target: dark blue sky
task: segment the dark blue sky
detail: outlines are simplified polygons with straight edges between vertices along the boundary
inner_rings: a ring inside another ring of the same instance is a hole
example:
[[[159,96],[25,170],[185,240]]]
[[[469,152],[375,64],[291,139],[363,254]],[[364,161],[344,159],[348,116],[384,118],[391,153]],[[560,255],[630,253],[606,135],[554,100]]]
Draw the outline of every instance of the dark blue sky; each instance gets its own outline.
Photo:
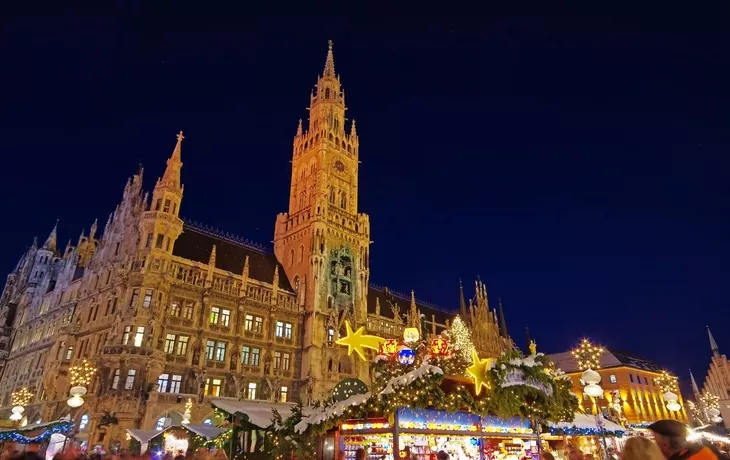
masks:
[[[151,189],[173,147],[177,130],[185,129],[182,215],[263,243],[272,240],[275,215],[287,209],[292,137],[325,58],[328,38],[335,41],[335,64],[345,87],[350,118],[356,118],[361,142],[360,210],[372,216],[372,280],[445,306],[456,307],[459,276],[470,285],[478,274],[488,285],[493,303],[501,296],[512,335],[522,345],[526,323],[543,351],[563,351],[587,336],[605,345],[645,355],[685,377],[689,366],[703,376],[710,354],[704,326],[710,324],[721,347],[730,347],[721,320],[726,320],[730,223],[728,182],[730,135],[730,36],[721,11],[703,11],[696,19],[686,12],[656,16],[487,17],[481,18],[356,17],[254,18],[246,10],[189,8],[175,4],[147,10],[134,6],[88,12],[45,11],[44,16],[12,15],[0,20],[0,47],[3,51],[0,110],[0,197],[5,218],[0,271],[8,272],[35,235],[44,238],[59,217],[62,246],[98,217],[102,224],[120,198],[125,179],[143,162],[147,189]]]

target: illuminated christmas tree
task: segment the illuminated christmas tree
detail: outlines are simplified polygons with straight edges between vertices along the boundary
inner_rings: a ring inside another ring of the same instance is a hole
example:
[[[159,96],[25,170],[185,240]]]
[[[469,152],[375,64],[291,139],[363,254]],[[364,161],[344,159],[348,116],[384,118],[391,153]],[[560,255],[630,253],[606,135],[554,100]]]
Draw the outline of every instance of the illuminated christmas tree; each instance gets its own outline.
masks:
[[[468,328],[459,316],[456,316],[451,326],[449,333],[451,343],[454,344],[457,351],[466,362],[471,362],[473,353],[475,349],[471,338],[471,334]]]

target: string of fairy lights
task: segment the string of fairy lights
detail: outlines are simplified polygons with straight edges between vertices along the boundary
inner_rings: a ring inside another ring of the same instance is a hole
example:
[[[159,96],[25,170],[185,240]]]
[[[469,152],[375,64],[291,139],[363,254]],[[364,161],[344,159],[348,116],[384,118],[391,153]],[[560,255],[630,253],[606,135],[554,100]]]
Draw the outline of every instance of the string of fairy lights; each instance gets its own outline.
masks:
[[[12,393],[11,397],[13,406],[27,406],[31,402],[33,397],[33,393],[27,388],[24,387]]]
[[[578,364],[579,370],[584,371],[590,369],[595,370],[600,368],[600,356],[605,352],[603,348],[592,344],[588,339],[583,339],[578,347],[571,352]]]
[[[87,387],[91,385],[96,369],[85,357],[82,361],[70,368],[70,380],[72,387]]]
[[[669,392],[674,393],[679,393],[678,382],[678,378],[670,374],[664,369],[659,377],[655,377],[655,383],[660,389],[662,394],[665,394]]]

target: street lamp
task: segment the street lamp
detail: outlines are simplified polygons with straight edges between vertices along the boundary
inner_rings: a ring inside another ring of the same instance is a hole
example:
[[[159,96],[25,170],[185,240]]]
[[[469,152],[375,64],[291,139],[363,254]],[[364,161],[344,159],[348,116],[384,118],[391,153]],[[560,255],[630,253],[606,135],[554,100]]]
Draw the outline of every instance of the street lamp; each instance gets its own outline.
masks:
[[[662,393],[662,397],[666,405],[667,410],[674,412],[681,410],[681,406],[678,402],[678,397],[677,393],[679,392],[677,382],[677,377],[670,375],[665,369],[659,377],[655,378],[655,383],[659,386]]]
[[[582,371],[581,378],[586,385],[584,389],[584,393],[589,396],[595,398],[603,396],[603,389],[598,385],[601,380],[601,375],[593,369],[600,369],[600,355],[604,352],[603,348],[594,345],[587,339],[583,339],[578,348],[572,351],[572,353],[578,364],[579,369]]]
[[[11,410],[12,414],[10,415],[9,419],[13,421],[18,421],[22,419],[22,415],[24,411],[26,406],[31,402],[33,395],[27,388],[24,387],[12,393],[12,403],[14,407]]]
[[[91,383],[96,370],[87,359],[84,358],[80,363],[70,368],[71,379],[70,377],[72,387],[69,391],[71,397],[67,401],[68,405],[73,408],[78,408],[84,404],[83,396],[87,393],[87,388]]]

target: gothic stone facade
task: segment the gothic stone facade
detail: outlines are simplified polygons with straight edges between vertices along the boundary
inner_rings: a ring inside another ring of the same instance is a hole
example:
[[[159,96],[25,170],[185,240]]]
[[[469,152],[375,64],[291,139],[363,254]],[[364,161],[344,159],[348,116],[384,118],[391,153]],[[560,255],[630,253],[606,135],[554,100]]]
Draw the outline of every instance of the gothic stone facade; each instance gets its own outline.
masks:
[[[35,240],[8,277],[0,302],[0,363],[3,367],[0,388],[2,411],[9,414],[12,392],[25,386],[35,395],[25,414],[29,423],[53,420],[68,414],[69,368],[85,357],[99,369],[83,406],[72,414],[77,422],[85,417],[89,424],[80,424],[81,436],[88,436],[91,444],[125,445],[125,428],[154,428],[161,417],[179,418],[188,400],[193,401],[192,422],[197,424],[212,416],[210,397],[306,402],[326,397],[336,383],[351,376],[370,382],[368,363],[346,355],[346,348],[335,345],[347,321],[384,336],[399,336],[406,326],[420,327],[423,334],[437,334],[447,327],[454,314],[370,283],[370,217],[358,211],[358,170],[360,147],[354,120],[346,132],[344,96],[330,46],[323,73],[310,99],[310,117],[306,131],[300,122],[294,141],[289,211],[276,218],[273,254],[251,243],[179,218],[183,199],[181,133],[162,177],[156,181],[151,197],[143,189],[143,170],[128,180],[120,202],[98,237],[96,221],[87,237],[83,232],[75,247],[69,243],[63,252],[58,251],[56,227],[41,247]],[[473,327],[474,340],[484,355],[495,355],[512,345],[502,322],[488,304],[485,287],[479,282],[468,311],[461,292],[461,313]],[[114,414],[120,423],[99,427],[99,420],[106,414]]]

